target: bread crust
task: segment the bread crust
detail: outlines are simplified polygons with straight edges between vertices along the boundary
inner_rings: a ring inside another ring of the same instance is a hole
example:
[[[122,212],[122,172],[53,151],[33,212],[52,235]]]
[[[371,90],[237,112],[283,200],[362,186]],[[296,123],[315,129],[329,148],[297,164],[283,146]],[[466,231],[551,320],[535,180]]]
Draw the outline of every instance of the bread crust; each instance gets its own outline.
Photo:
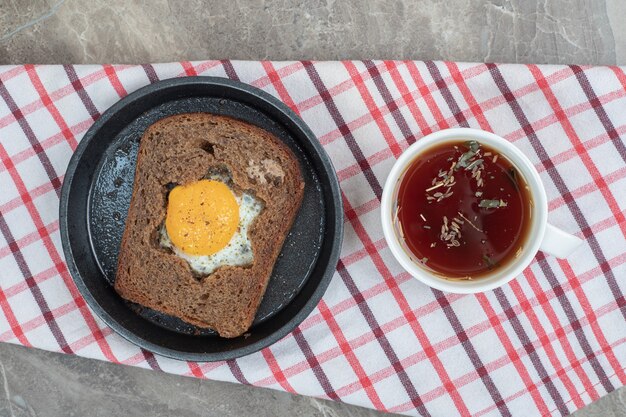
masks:
[[[120,250],[115,286],[115,290],[125,299],[179,318],[198,327],[215,329],[222,337],[236,337],[246,332],[251,325],[268,283],[276,260],[302,201],[304,185],[298,161],[286,145],[267,131],[239,120],[207,113],[192,113],[172,116],[161,120],[150,126],[142,136],[139,148],[132,196]],[[236,191],[247,190],[264,202],[264,208],[248,230],[254,256],[253,264],[247,267],[223,266],[211,274],[201,277],[194,273],[187,262],[159,245],[158,231],[165,220],[168,190],[174,185],[200,180],[211,170],[225,167],[230,172]]]

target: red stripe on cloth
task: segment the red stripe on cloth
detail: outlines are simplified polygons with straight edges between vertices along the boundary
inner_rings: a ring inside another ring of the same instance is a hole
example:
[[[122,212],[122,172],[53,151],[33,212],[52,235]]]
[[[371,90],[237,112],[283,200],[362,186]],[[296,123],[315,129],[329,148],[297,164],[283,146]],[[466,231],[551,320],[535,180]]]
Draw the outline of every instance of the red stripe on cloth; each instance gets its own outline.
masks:
[[[603,177],[607,185],[609,185],[623,178],[626,167],[623,167],[611,173],[606,173]],[[572,159],[578,155],[574,149],[570,149],[550,158],[557,164],[561,163]],[[574,198],[577,198],[590,192],[590,188],[597,189],[595,183],[592,178],[592,181],[587,183],[572,191],[571,193]],[[599,137],[600,139],[596,141],[589,141],[585,142],[585,146],[589,151],[605,143],[606,135],[604,134]],[[549,210],[552,210],[565,204],[564,199],[560,196],[550,201]],[[626,133],[626,124],[617,130]]]
[[[15,251],[15,248],[19,248],[23,249],[31,244],[40,240],[41,238],[41,230],[38,229],[11,243],[7,242],[7,245],[1,248],[0,249],[0,258],[10,255]],[[49,224],[44,226],[45,233],[53,233],[59,229],[59,220],[55,220]],[[4,213],[6,215],[7,212],[0,211],[0,213]]]
[[[590,233],[596,234],[612,228],[615,226],[615,221],[613,217],[608,217],[591,226],[590,227]],[[607,263],[598,265],[603,269],[608,267],[608,260]],[[615,300],[622,300],[624,296],[621,296]]]
[[[19,75],[24,73],[25,69],[24,70],[24,66],[20,65],[12,68],[4,72],[0,73],[0,81],[6,82],[7,81]]]
[[[145,362],[147,363],[146,358],[143,351],[139,349],[139,352],[132,356],[120,362],[123,363],[121,364],[136,366],[141,364]]]
[[[368,213],[380,207],[380,200],[374,198],[368,201],[353,209],[355,215],[359,217]],[[385,239],[381,239],[373,244],[377,247],[377,243],[380,242],[382,247],[387,247],[383,243]]]
[[[350,76],[346,80],[342,81],[335,85],[327,87],[327,91],[330,96],[335,97],[353,88],[354,86],[354,81]],[[317,94],[306,99],[296,104],[302,113],[324,103],[324,99],[321,95]],[[366,70],[362,72],[361,71],[360,76],[365,80],[369,79],[369,74]],[[302,64],[308,65],[305,61]],[[371,115],[365,115],[368,116],[371,118]],[[254,85],[258,87],[258,85]]]
[[[98,339],[95,334],[90,333],[75,341],[70,344],[70,348],[77,354],[79,354],[81,350],[86,348],[90,346],[94,343],[97,343]],[[108,328],[103,329],[103,337],[109,336],[109,335],[113,334],[113,329],[106,327]],[[71,305],[71,310],[75,312],[76,306],[73,302],[68,303],[68,305]]]
[[[262,350],[261,352],[265,360],[277,383],[286,391],[292,393],[297,393],[297,391],[292,387],[271,350],[271,346]]]
[[[558,117],[553,113],[551,113],[546,116],[536,121],[531,123],[532,130],[536,133],[558,122]],[[572,118],[589,110],[592,109],[592,104],[587,101],[570,106],[563,111],[568,118]],[[626,90],[619,89],[610,92],[598,98],[603,105],[622,99],[626,96]],[[512,142],[515,142],[520,139],[527,137],[527,134],[522,127],[504,136]],[[606,133],[599,136],[601,138],[605,137]]]
[[[39,156],[39,152],[49,149],[58,144],[65,142],[65,138],[61,132],[58,133],[48,138],[38,142],[36,146],[29,147],[10,157],[14,165],[17,166],[22,162],[33,156]],[[84,132],[93,124],[93,120],[90,118],[69,128],[75,136]],[[56,187],[56,182],[51,182],[52,188]]]
[[[415,63],[410,61],[405,64],[415,83],[422,98],[425,102],[433,117],[439,129],[444,129],[450,127],[449,123],[447,123],[441,111],[434,100],[430,88],[425,83],[424,79],[421,74]]]
[[[343,264],[347,267],[356,262],[368,256],[368,252],[365,248],[361,248],[341,258]],[[379,251],[387,247],[386,240],[383,238],[373,243],[375,250]],[[376,203],[374,208],[378,207],[379,205],[377,200],[374,199],[370,202]],[[343,301],[345,302],[351,300],[351,297]],[[382,281],[381,283],[377,285],[383,285]]]
[[[82,298],[78,298],[76,304],[89,329],[93,334],[98,345],[107,360],[116,363],[119,361],[113,352],[103,332],[107,327],[101,329],[91,314]],[[75,300],[78,295],[74,294],[76,291],[70,291]],[[62,276],[66,275],[62,272]]]
[[[357,118],[351,121],[346,123],[347,130],[354,131],[361,127],[366,125],[374,120],[374,118],[371,113],[368,112]],[[320,142],[324,147],[338,140],[343,139],[343,133],[337,128],[336,128],[318,138]],[[383,116],[388,113],[389,109],[385,106],[385,113],[380,112]],[[392,154],[391,150],[387,147],[384,149],[390,154]]]
[[[480,104],[478,103],[468,87],[458,68],[457,64],[453,62],[446,62],[445,64],[460,92],[468,105],[470,110],[476,119],[481,129],[489,131],[492,131],[491,127],[485,116]]]
[[[27,338],[21,325],[14,314],[8,301],[7,297],[0,286],[0,308],[1,308],[9,326],[10,330],[9,330],[20,343],[25,346],[30,347],[32,346]],[[0,219],[0,224],[5,223],[4,220]],[[8,340],[6,339],[0,339],[1,340]]]
[[[395,61],[384,61],[387,70],[397,88],[402,96],[402,100],[408,107],[410,112],[417,124],[423,136],[432,133],[432,129],[428,125],[427,121],[417,105],[416,100],[400,73]],[[379,77],[382,76],[382,71],[378,71]]]
[[[294,74],[303,69],[303,62],[297,61],[290,64],[283,66],[277,70],[277,73],[281,79],[288,77]],[[267,74],[266,74],[248,83],[254,86],[262,89],[271,84],[271,81]],[[317,104],[321,104],[322,100],[319,96],[315,96],[311,99],[317,98]],[[302,109],[302,102],[298,106],[298,108]],[[232,66],[232,61],[228,61],[229,62]]]
[[[625,91],[626,89],[626,75],[621,67],[615,66],[609,66],[608,68],[613,72],[618,80],[622,86]]]
[[[22,199],[18,196],[17,196],[0,206],[0,213],[4,213],[4,215],[20,207],[22,203]],[[31,194],[32,198],[35,199],[49,192],[54,191],[54,188],[52,184],[47,182],[32,189]],[[4,248],[0,248],[0,258],[4,255],[3,251],[6,247]],[[23,241],[26,238],[24,237],[18,240],[18,244]],[[58,224],[58,220],[50,224]],[[4,160],[2,160],[3,165],[4,167]],[[0,170],[1,173],[4,170]],[[28,236],[33,234],[29,234]]]
[[[386,408],[377,393],[371,381],[349,343],[346,339],[340,327],[334,317],[330,312],[323,299],[318,305],[318,309],[328,326],[344,356],[347,360],[358,379],[359,383],[366,393],[373,406],[378,410],[386,411]]]
[[[402,151],[393,133],[386,122],[380,110],[372,96],[369,92],[362,77],[353,62],[349,61],[345,61],[344,64],[351,78],[354,80],[354,84],[358,91],[366,106],[368,111],[372,116],[389,148],[396,159]],[[362,157],[362,152],[360,152]]]
[[[73,151],[77,147],[77,142],[71,131],[68,127],[63,117],[57,109],[41,81],[33,65],[26,65],[25,67],[32,84],[39,95],[44,105],[58,126]]]
[[[10,299],[14,296],[24,291],[28,290],[28,283],[25,281],[19,281],[19,282],[3,290],[6,297]],[[34,281],[37,285],[57,275],[57,269],[56,265],[42,271],[32,277]]]
[[[188,362],[191,366],[192,364],[198,367],[200,370],[202,374],[202,378],[208,378],[207,374],[212,371],[218,368],[226,366],[226,362],[212,362],[202,363],[192,362]],[[193,373],[186,373],[187,376],[193,375]]]
[[[115,67],[108,65],[104,65],[103,68],[106,74],[109,81],[119,97],[122,98],[128,94],[126,89],[125,89],[118,76]]]
[[[357,301],[351,296],[331,307],[330,310],[333,315],[336,315],[348,310],[357,305]],[[388,287],[384,281],[379,283],[361,292],[362,298],[366,301],[386,291]],[[304,331],[319,324],[324,321],[319,313],[313,313],[299,326],[303,332]],[[419,308],[415,311],[417,316],[421,313],[427,314],[435,310],[437,305],[435,302],[427,303],[423,308]],[[403,273],[393,278],[398,282],[398,285],[410,280],[413,279],[408,273]],[[367,256],[367,252],[364,248],[359,255],[361,259]],[[403,315],[400,319],[402,322],[398,325],[402,325],[406,323],[406,319]],[[342,263],[344,267],[348,266],[342,258]]]
[[[204,61],[192,67],[196,73],[198,75],[203,74],[202,73],[220,65],[220,61]],[[181,74],[177,76],[182,76],[185,74]]]
[[[47,324],[46,318],[42,315],[38,315],[32,319],[21,323],[21,329],[25,335],[38,328]],[[73,300],[49,311],[55,319],[59,319],[67,314],[76,310],[76,305]],[[0,334],[0,341],[8,341],[13,338],[11,329]],[[75,353],[74,344],[70,344],[69,347]]]
[[[196,76],[198,75],[193,65],[188,61],[185,61],[181,62],[181,64],[182,68],[183,66],[184,71],[187,76]]]
[[[297,114],[300,115],[300,113],[296,105],[290,96],[282,81],[280,76],[277,73],[273,65],[270,61],[262,61],[262,66],[264,69],[274,88],[278,94],[280,99]]]
[[[205,378],[204,374],[201,369],[197,362],[187,362],[188,365],[190,369],[192,375],[198,378]]]

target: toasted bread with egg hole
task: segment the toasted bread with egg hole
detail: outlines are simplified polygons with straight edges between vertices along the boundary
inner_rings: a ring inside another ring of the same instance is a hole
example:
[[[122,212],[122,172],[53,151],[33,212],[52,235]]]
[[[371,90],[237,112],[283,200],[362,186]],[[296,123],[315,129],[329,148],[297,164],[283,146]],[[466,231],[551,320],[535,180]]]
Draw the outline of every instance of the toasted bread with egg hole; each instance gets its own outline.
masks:
[[[124,299],[179,318],[198,327],[214,329],[223,337],[231,338],[244,334],[251,325],[268,283],[276,260],[302,201],[304,185],[297,159],[287,146],[267,131],[242,121],[206,113],[192,113],[173,116],[161,120],[150,126],[142,136],[139,148],[132,196],[120,250],[115,289]],[[168,194],[173,187],[199,181],[215,170],[229,173],[233,190],[252,194],[263,203],[263,208],[247,230],[253,254],[252,264],[245,266],[222,266],[207,275],[201,275],[192,269],[188,262],[160,243],[159,232],[163,228],[168,206]]]

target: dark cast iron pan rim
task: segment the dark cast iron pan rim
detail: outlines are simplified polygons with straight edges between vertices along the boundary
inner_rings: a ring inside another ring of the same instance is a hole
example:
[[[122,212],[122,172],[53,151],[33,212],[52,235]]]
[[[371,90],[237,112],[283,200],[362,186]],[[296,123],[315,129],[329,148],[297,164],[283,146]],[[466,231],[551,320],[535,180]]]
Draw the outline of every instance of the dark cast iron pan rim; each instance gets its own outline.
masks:
[[[60,204],[60,230],[62,245],[66,258],[67,265],[75,284],[89,306],[96,314],[101,319],[117,333],[132,343],[140,347],[169,358],[202,362],[228,360],[251,354],[271,345],[284,337],[299,325],[311,312],[321,299],[333,276],[340,254],[343,237],[344,212],[337,175],[330,159],[314,134],[301,118],[281,101],[268,93],[244,83],[220,77],[196,76],[167,79],[143,87],[121,99],[105,111],[101,116],[88,130],[78,145],[68,165],[61,191]],[[331,199],[335,203],[326,208],[330,216],[335,218],[336,232],[333,238],[328,264],[313,293],[296,315],[275,331],[255,343],[223,352],[211,352],[205,353],[183,352],[158,345],[143,339],[125,328],[108,314],[92,295],[84,282],[75,262],[69,241],[68,223],[67,214],[70,192],[75,171],[85,150],[97,131],[111,118],[126,107],[148,95],[168,88],[199,84],[214,85],[243,92],[262,100],[292,122],[309,140],[311,145],[319,156],[323,169],[329,180]]]

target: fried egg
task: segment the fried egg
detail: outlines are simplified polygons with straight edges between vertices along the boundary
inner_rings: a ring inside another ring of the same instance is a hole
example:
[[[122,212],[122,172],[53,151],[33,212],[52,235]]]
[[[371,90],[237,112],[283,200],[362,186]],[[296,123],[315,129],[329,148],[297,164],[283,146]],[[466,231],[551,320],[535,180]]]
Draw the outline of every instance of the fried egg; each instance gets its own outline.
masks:
[[[160,245],[171,250],[175,255],[185,260],[195,272],[205,275],[210,274],[222,266],[250,266],[255,259],[248,233],[250,226],[263,209],[263,203],[252,194],[245,192],[238,194],[233,190],[230,176],[220,173],[210,175],[206,178],[188,184],[175,186],[169,193],[166,218],[160,230]]]

